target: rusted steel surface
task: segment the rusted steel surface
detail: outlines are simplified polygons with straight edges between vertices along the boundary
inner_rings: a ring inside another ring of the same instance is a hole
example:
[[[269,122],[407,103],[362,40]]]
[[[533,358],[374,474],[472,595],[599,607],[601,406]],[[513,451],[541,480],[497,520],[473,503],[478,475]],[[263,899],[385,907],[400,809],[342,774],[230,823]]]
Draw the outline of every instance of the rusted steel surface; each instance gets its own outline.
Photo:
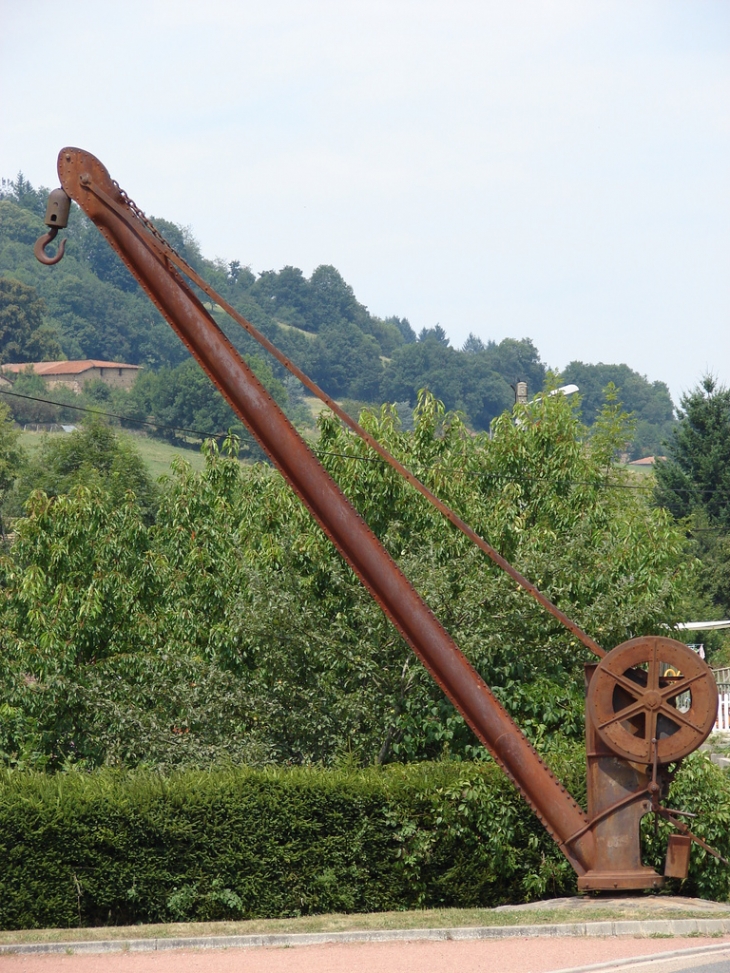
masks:
[[[34,246],[34,254],[37,260],[47,266],[53,265],[59,262],[63,257],[65,250],[65,240],[61,240],[56,254],[52,256],[46,253],[45,249],[55,238],[59,231],[59,227],[52,227],[49,231],[38,239]]]
[[[645,768],[619,758],[599,735],[588,713],[586,719],[587,789],[589,824],[596,840],[596,858],[593,868],[578,878],[581,891],[636,890],[662,887],[663,877],[641,862],[640,819],[652,809],[648,789],[651,777]],[[597,665],[586,665],[586,686],[589,696],[596,677]]]
[[[634,639],[617,647],[598,665],[588,693],[587,710],[598,734],[614,752],[628,760],[650,764],[656,759],[659,764],[666,765],[680,759],[698,748],[711,732],[717,718],[718,692],[711,671],[699,656],[682,643],[665,637],[646,636]],[[681,696],[686,696],[686,708],[678,709],[675,704]]]
[[[55,255],[51,256],[45,252],[46,246],[53,241],[59,230],[67,226],[70,207],[70,199],[63,189],[56,189],[49,194],[44,222],[50,228],[49,232],[39,238],[34,247],[34,254],[39,261],[46,265],[54,265],[62,259],[65,251],[65,240],[61,241]]]
[[[218,305],[267,351],[274,357],[314,395],[319,399],[409,483],[494,562],[597,656],[605,656],[605,650],[515,568],[404,466],[350,416],[308,376],[206,282],[157,232],[132,201],[114,184],[122,199],[109,194],[99,185],[90,183],[88,189],[125,220],[130,209],[138,216],[157,241],[169,262],[197,285],[214,303]]]
[[[717,706],[717,690],[709,667],[681,642],[652,636],[631,640],[607,653],[407,470],[220,296],[182,260],[91,154],[68,147],[59,154],[58,171],[64,189],[52,194],[46,221],[53,229],[36,244],[36,254],[43,263],[56,263],[64,253],[49,258],[44,249],[60,225],[66,203],[57,194],[69,194],[91,218],[236,412],[484,745],[511,778],[578,874],[578,887],[584,890],[635,890],[660,887],[664,878],[641,863],[639,822],[650,810],[668,820],[683,836],[670,842],[666,875],[677,876],[688,866],[688,841],[695,841],[717,855],[676,817],[681,813],[661,806],[671,776],[666,767],[701,745],[713,727]],[[588,811],[587,815],[558,782],[347,499],[199,301],[185,278],[194,282],[237,321],[454,524],[602,660],[587,669],[586,729]]]
[[[682,879],[686,879],[688,874],[692,839],[687,835],[671,834],[669,838],[664,873],[668,877]]]
[[[67,147],[59,155],[59,174],[63,188],[97,225],[153,301],[314,516],[323,529],[477,735],[514,782],[580,875],[592,866],[595,854],[594,839],[588,830],[567,849],[564,841],[587,823],[586,814],[559,783],[481,679],[326,471],[169,261],[164,249],[129,205],[99,160],[80,150]],[[118,205],[109,207],[102,196],[109,196]]]

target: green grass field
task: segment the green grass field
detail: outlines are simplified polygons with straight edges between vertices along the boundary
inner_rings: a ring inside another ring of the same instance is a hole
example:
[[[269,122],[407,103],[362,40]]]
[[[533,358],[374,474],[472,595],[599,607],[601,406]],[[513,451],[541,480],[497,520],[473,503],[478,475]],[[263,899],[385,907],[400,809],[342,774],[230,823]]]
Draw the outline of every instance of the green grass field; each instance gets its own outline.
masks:
[[[142,434],[126,431],[121,434],[128,436],[134,443],[154,479],[169,473],[172,461],[176,457],[188,462],[197,471],[204,469],[204,458],[199,448],[191,449],[180,448]],[[22,447],[31,455],[38,448],[44,436],[61,436],[67,433],[51,433],[23,432],[19,436]],[[653,477],[653,467],[635,467],[627,466],[628,471],[638,482],[648,483],[648,478]],[[326,407],[322,402],[313,397],[305,396],[304,405],[310,410],[313,422]],[[308,439],[312,437],[305,433]]]
[[[155,480],[164,474],[169,474],[173,459],[179,458],[188,462],[197,471],[204,469],[204,458],[199,449],[186,449],[174,446],[153,438],[133,433],[123,433],[133,442],[147,466],[151,475]],[[20,438],[21,445],[30,454],[36,451],[45,436],[63,436],[67,433],[48,433],[22,432]]]
[[[149,437],[135,435],[131,437],[149,469],[152,476],[156,479],[161,475],[169,473],[172,461],[176,458],[186,461],[197,471],[203,470],[205,463],[204,457],[199,448],[195,449],[186,449],[174,446]]]

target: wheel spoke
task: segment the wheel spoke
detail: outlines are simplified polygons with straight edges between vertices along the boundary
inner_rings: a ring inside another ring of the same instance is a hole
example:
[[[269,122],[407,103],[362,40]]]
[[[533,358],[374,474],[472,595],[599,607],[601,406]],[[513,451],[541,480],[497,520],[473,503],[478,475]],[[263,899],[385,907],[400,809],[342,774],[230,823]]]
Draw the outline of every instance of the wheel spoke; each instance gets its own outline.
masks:
[[[675,762],[700,745],[711,729],[715,716],[712,703],[716,689],[710,671],[686,647],[672,639],[655,636],[634,638],[615,648],[599,665],[588,691],[587,712],[597,733],[612,751],[627,760],[656,766]]]
[[[649,664],[647,687],[650,690],[659,690],[660,666],[658,655],[657,643],[653,640],[652,647],[652,655]]]
[[[653,739],[656,739],[657,733],[657,719],[658,715],[657,711],[647,711],[646,730],[645,738],[650,744]]]
[[[642,696],[646,688],[638,684],[627,678],[624,674],[612,672],[607,673],[624,689],[638,699]]]
[[[659,690],[663,698],[667,700],[679,695],[686,691],[693,683],[705,677],[705,673],[700,673],[694,676],[684,679],[681,681]]]
[[[676,724],[683,724],[698,733],[702,733],[702,728],[698,726],[688,719],[684,714],[665,703],[661,707],[660,712],[666,717]]]
[[[644,712],[645,708],[644,702],[640,699],[614,714],[614,716],[600,724],[598,728],[600,730],[616,722],[622,722]]]

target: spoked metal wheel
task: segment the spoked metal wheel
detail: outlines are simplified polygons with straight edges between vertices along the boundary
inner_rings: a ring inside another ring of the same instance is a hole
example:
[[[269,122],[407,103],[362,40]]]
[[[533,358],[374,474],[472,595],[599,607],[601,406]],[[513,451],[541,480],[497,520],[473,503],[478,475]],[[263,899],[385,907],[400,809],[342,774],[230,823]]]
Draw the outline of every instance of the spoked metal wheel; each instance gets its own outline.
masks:
[[[668,764],[680,759],[699,747],[711,732],[717,717],[718,691],[711,671],[702,659],[684,644],[668,638],[649,636],[634,639],[618,646],[605,656],[597,667],[590,684],[587,702],[588,712],[601,739],[618,755],[634,762]]]

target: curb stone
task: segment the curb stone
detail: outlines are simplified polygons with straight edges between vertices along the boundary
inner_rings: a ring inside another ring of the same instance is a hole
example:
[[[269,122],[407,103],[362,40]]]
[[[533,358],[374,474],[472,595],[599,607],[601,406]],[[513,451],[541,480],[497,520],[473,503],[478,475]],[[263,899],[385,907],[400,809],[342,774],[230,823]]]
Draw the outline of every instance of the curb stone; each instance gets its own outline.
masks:
[[[189,949],[217,949],[319,945],[330,943],[350,943],[416,941],[459,941],[485,939],[559,937],[609,937],[630,936],[635,937],[714,936],[730,934],[730,919],[678,919],[674,920],[626,920],[514,926],[494,926],[393,930],[375,930],[344,932],[306,933],[135,939],[42,943],[0,944],[0,955],[15,954],[84,954],[126,952],[144,952]],[[607,968],[606,963],[584,968],[585,970]],[[727,943],[715,948],[728,948]],[[675,954],[693,953],[685,950]]]

